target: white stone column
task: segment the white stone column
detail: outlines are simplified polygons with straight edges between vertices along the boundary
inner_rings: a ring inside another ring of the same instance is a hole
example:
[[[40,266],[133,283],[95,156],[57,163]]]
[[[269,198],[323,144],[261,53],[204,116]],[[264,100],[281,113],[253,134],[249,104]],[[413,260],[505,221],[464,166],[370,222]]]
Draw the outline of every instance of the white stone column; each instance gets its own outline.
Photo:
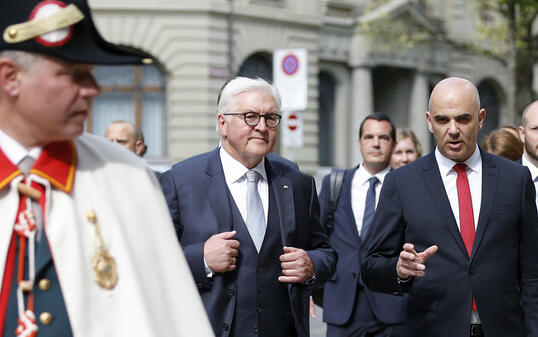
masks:
[[[423,154],[425,154],[429,152],[431,148],[430,141],[430,133],[427,126],[425,114],[428,108],[429,90],[427,78],[424,73],[417,71],[415,74],[409,102],[409,128],[413,130],[415,133],[422,146]]]
[[[354,68],[352,72],[351,112],[350,125],[349,124],[350,135],[349,140],[352,144],[349,158],[348,167],[351,167],[359,164],[362,159],[357,144],[360,124],[366,116],[374,112],[374,105],[373,88],[372,73],[370,67],[362,66]]]

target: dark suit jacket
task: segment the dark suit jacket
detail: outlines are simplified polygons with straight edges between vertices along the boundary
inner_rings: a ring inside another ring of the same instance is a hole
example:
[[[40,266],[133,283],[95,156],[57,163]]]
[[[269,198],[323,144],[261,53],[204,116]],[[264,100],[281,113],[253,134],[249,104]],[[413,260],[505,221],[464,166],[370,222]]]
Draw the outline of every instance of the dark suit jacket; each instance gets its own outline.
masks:
[[[227,317],[229,323],[234,315],[235,305],[235,296],[231,296],[225,291],[234,282],[229,273],[217,274],[207,279],[203,259],[203,245],[210,236],[222,232],[231,230],[232,218],[230,201],[218,149],[209,153],[203,154],[176,165],[169,171],[163,174],[160,180],[180,242],[214,329],[218,336],[228,336],[223,330],[223,317]],[[274,191],[280,222],[282,244],[304,249],[309,255],[315,267],[316,278],[315,286],[321,286],[331,277],[336,264],[336,254],[329,245],[327,236],[319,221],[319,204],[313,178],[302,173],[286,165],[266,158],[265,166],[270,186]],[[288,290],[295,326],[299,336],[308,336],[308,303],[309,289],[301,284],[289,284]],[[264,322],[264,324],[279,324],[279,322]]]
[[[471,258],[467,253],[450,205],[433,152],[428,155],[389,174],[384,181],[375,218],[371,242],[366,262],[363,266],[363,279],[371,289],[384,292],[405,291],[409,293],[408,301],[407,322],[410,336],[469,336],[472,295],[475,297],[485,336],[492,337],[538,336],[538,222],[534,200],[534,191],[528,170],[512,161],[481,151],[482,161],[482,189],[480,214]],[[404,242],[413,243],[419,252],[432,245],[437,245],[440,250],[426,261],[425,277],[415,278],[404,286],[397,286],[396,263]]]
[[[299,168],[297,164],[297,163],[294,162],[289,160],[288,159],[281,156],[272,152],[270,153],[265,157],[273,162],[277,162],[281,163],[290,167],[298,170]]]
[[[361,262],[366,252],[366,244],[370,235],[365,238],[359,236],[351,204],[351,185],[354,174],[357,168],[345,170],[338,206],[334,214],[334,228],[330,236],[330,243],[339,256],[336,272],[324,287],[323,306],[323,320],[328,323],[338,325],[343,325],[349,320],[352,314],[359,285]],[[376,293],[366,288],[365,292],[372,311],[378,320],[386,324],[404,323],[405,299],[401,296],[396,296],[380,293]],[[327,208],[329,196],[329,184],[330,174],[324,178],[320,195],[321,221],[325,226],[327,222]]]

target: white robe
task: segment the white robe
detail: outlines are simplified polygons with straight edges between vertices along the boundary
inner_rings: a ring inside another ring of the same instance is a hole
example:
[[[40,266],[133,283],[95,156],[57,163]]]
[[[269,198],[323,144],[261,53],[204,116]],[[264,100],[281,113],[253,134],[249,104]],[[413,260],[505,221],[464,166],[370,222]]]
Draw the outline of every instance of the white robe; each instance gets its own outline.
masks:
[[[45,227],[74,337],[174,336],[197,337],[214,336],[190,271],[176,237],[166,204],[156,177],[141,159],[124,149],[101,138],[91,135],[84,135],[74,139],[78,160],[73,189],[71,196],[51,186],[47,180],[36,177],[46,188]],[[119,278],[116,286],[111,290],[102,289],[96,282],[91,263],[95,250],[95,227],[87,220],[86,213],[89,209],[95,212],[103,240],[111,256],[115,259]],[[19,176],[0,192],[0,281],[3,276],[5,261],[19,201],[16,185],[23,178]]]

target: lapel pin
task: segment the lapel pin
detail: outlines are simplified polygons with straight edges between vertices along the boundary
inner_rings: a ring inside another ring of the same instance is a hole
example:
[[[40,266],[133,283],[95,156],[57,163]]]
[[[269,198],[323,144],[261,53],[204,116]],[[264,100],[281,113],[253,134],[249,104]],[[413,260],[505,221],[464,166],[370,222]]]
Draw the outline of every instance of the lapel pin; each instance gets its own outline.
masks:
[[[92,266],[95,272],[95,280],[102,288],[110,290],[114,288],[118,281],[118,277],[115,259],[110,255],[101,235],[96,214],[94,210],[88,210],[86,213],[87,220],[94,225],[95,231],[95,239],[94,243],[95,247],[95,252],[92,261]]]
[[[285,185],[281,187],[285,187],[284,188],[286,191],[288,189],[288,185]]]

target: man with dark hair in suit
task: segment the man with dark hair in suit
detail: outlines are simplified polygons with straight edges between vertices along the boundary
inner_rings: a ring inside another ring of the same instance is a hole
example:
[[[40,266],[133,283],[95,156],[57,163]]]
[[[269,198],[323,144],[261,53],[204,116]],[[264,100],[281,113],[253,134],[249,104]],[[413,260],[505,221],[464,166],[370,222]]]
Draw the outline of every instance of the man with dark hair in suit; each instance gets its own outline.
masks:
[[[217,113],[218,129],[221,135],[221,146],[215,150],[186,160],[163,174],[160,180],[178,236],[216,335],[224,337],[262,336],[309,337],[308,298],[311,286],[323,285],[330,277],[336,264],[336,256],[319,221],[319,205],[313,178],[283,163],[269,159],[267,155],[274,144],[280,119],[280,97],[275,87],[263,80],[239,77],[226,84],[221,93]]]
[[[387,116],[381,113],[375,113],[365,117],[360,126],[358,144],[363,160],[359,166],[345,170],[338,205],[331,221],[328,217],[328,206],[330,191],[330,174],[324,178],[320,196],[321,220],[326,227],[332,227],[329,236],[331,245],[339,256],[336,272],[324,287],[323,306],[323,318],[327,325],[327,337],[402,336],[404,332],[403,325],[405,302],[404,298],[373,292],[364,286],[360,276],[360,266],[367,243],[369,231],[377,202],[385,176],[390,170],[390,160],[395,144],[395,127]]]
[[[426,117],[429,129],[434,135],[437,145],[432,153],[387,175],[381,193],[366,261],[363,265],[363,280],[373,291],[408,293],[407,326],[409,336],[442,337],[463,336],[510,337],[538,336],[538,230],[534,188],[527,169],[516,163],[481,150],[476,143],[478,132],[484,122],[486,111],[480,108],[478,92],[472,82],[459,78],[448,78],[438,83],[431,94],[429,108]]]

